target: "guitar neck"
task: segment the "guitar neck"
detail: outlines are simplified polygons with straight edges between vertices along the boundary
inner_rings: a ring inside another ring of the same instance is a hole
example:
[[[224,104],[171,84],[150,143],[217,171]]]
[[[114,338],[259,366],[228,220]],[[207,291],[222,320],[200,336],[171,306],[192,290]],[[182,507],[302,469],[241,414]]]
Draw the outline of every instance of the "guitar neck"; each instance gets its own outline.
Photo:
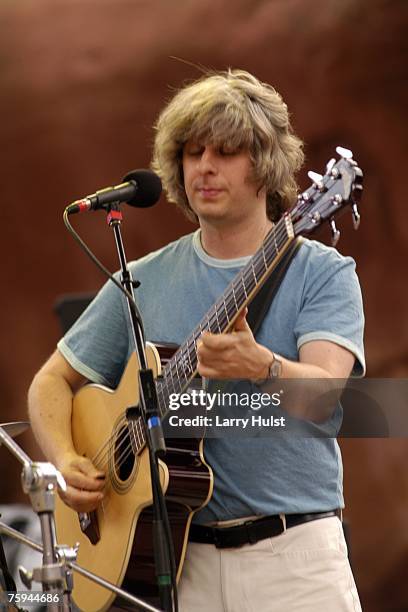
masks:
[[[159,405],[162,417],[167,414],[168,399],[170,394],[183,392],[197,373],[197,343],[204,330],[213,333],[225,333],[231,329],[238,315],[242,310],[253,298],[276,266],[291,243],[295,235],[290,215],[284,215],[277,224],[273,226],[261,246],[244,267],[234,278],[221,296],[201,320],[163,369],[162,377],[157,386]]]

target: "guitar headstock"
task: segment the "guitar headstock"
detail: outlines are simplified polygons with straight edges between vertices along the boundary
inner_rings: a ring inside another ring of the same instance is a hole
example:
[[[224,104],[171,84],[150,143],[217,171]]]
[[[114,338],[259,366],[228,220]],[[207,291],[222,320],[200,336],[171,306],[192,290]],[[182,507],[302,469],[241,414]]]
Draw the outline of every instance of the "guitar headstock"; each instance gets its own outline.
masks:
[[[354,159],[351,151],[337,146],[336,151],[340,157],[337,161],[334,157],[326,164],[326,172],[323,176],[311,171],[307,174],[313,181],[311,187],[298,196],[298,201],[290,213],[294,229],[296,235],[313,233],[322,223],[328,220],[331,228],[333,246],[337,243],[340,235],[335,223],[335,216],[349,204],[351,208],[354,228],[358,228],[360,220],[357,204],[361,199],[363,174]]]

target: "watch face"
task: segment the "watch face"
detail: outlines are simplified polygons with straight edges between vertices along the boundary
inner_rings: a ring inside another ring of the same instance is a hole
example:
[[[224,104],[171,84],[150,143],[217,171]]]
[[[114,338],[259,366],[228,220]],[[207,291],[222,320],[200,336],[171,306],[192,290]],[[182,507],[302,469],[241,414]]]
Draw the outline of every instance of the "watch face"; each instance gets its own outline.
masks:
[[[277,378],[281,375],[282,367],[282,362],[279,360],[275,358],[271,365],[270,370],[270,377],[273,378]]]

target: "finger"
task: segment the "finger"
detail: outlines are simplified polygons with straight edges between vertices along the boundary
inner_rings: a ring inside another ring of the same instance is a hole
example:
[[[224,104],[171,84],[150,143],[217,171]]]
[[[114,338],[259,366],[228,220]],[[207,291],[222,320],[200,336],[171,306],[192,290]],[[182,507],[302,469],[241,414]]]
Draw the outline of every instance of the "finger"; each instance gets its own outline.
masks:
[[[200,340],[197,345],[197,349],[198,351],[204,347],[205,348],[220,350],[230,347],[234,342],[233,337],[229,334],[214,334],[204,333],[200,338]]]
[[[104,487],[105,482],[101,479],[88,477],[80,472],[71,470],[67,470],[66,472],[61,472],[68,484],[78,489],[89,491],[102,491]]]
[[[199,360],[197,366],[198,371],[200,375],[209,378],[232,378],[235,367],[235,363],[234,360],[215,360],[203,361]]]
[[[249,331],[252,335],[252,332],[246,319],[246,317],[248,310],[246,307],[238,316],[234,324],[234,331]]]
[[[198,360],[203,363],[206,363],[206,365],[216,364],[220,364],[226,361],[229,361],[233,356],[233,345],[222,348],[214,347],[207,347],[202,345],[199,351],[197,352]]]
[[[198,371],[201,376],[207,378],[217,379],[221,379],[225,377],[221,368],[206,365],[200,362],[198,362]]]
[[[76,466],[83,474],[92,478],[101,479],[105,478],[105,475],[103,471],[95,467],[91,460],[86,457],[82,457],[77,460],[70,465]]]
[[[95,510],[103,499],[103,494],[80,490],[79,490],[74,487],[68,486],[65,492],[60,491],[60,496],[66,504],[78,512],[89,512]]]

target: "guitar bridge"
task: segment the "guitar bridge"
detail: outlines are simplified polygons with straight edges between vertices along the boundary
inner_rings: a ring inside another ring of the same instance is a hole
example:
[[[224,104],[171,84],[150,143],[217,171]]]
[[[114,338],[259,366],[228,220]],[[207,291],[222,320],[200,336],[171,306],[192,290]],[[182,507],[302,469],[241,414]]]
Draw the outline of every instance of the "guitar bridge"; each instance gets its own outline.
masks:
[[[96,512],[94,511],[90,513],[78,513],[78,517],[80,525],[81,531],[87,536],[91,543],[95,545],[100,539],[100,534],[99,529]]]

